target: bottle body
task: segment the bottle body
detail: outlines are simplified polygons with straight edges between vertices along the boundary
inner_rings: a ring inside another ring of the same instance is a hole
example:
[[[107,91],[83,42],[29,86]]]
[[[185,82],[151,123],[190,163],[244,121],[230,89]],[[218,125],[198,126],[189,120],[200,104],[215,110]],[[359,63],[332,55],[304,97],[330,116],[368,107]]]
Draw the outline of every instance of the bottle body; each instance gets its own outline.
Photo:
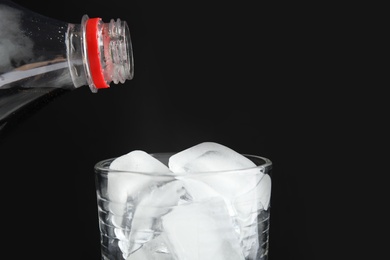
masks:
[[[0,3],[0,14],[1,20],[0,27],[0,35],[1,39],[0,48],[0,89],[6,89],[16,86],[25,88],[44,87],[50,85],[53,87],[62,87],[73,88],[72,81],[67,64],[66,35],[68,28],[67,23],[47,18],[36,13],[30,12],[19,6],[11,2],[2,0]],[[62,79],[58,79],[62,76]]]
[[[90,18],[85,14],[81,19],[80,24],[74,24],[52,19],[30,11],[8,0],[0,0],[0,132],[9,122],[10,118],[22,114],[27,114],[23,110],[39,106],[38,103],[46,102],[58,95],[82,86],[89,86],[92,92],[96,92],[101,88],[108,88],[112,81],[114,84],[123,83],[133,77],[133,57],[129,30],[127,24],[119,19],[105,23],[99,18]]]

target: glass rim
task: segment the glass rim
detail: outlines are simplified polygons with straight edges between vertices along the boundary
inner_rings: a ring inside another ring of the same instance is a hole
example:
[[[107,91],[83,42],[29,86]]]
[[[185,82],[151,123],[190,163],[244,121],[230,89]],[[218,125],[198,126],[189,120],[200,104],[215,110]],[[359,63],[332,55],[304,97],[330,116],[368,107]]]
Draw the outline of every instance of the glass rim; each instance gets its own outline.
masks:
[[[120,156],[116,157],[112,157],[107,159],[100,160],[94,165],[94,169],[96,173],[102,173],[108,174],[109,172],[114,173],[128,173],[144,175],[149,176],[157,176],[161,177],[168,176],[166,177],[173,176],[185,176],[192,173],[184,172],[171,172],[169,171],[165,173],[161,172],[157,174],[150,172],[135,171],[121,170],[116,170],[110,169],[107,163],[111,162]],[[241,168],[237,169],[227,170],[212,171],[196,172],[197,176],[205,174],[226,174],[236,172],[240,172],[251,171],[255,169],[264,169],[272,167],[272,161],[265,157],[257,155],[241,153],[241,154],[251,160],[251,158],[264,161],[265,162],[252,167]],[[166,156],[176,154],[173,152],[158,152],[156,153],[150,153],[153,157],[160,156]]]

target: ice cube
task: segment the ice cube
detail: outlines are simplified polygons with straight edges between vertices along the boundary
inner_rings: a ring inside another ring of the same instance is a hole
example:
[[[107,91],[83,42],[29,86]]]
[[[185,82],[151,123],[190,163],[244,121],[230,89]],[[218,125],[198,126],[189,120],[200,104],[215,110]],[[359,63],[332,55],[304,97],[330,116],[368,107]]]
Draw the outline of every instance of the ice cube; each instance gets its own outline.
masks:
[[[168,165],[171,171],[176,173],[187,172],[193,173],[196,172],[209,172],[214,171],[235,170],[257,166],[252,161],[228,147],[214,142],[203,142],[172,155],[169,159]]]
[[[153,239],[157,235],[161,232],[161,218],[175,207],[179,205],[191,203],[197,203],[209,200],[216,197],[220,198],[220,195],[204,183],[194,180],[179,177],[179,179],[160,186],[144,194],[140,199],[136,206],[132,222],[128,224],[131,228],[128,240],[132,246],[126,250],[130,254],[142,247],[146,243]]]
[[[185,196],[183,196],[181,201],[179,201],[179,205],[187,203],[200,202],[211,199],[215,197],[221,198],[221,195],[213,189],[208,185],[200,181],[189,178],[187,177],[189,176],[183,177],[179,176],[175,178],[179,180],[180,180],[186,192]]]
[[[107,190],[110,200],[117,203],[126,203],[129,196],[133,198],[137,197],[138,193],[151,181],[152,177],[151,175],[138,173],[149,173],[153,175],[164,175],[171,172],[167,166],[146,152],[138,150],[133,151],[128,153],[113,160],[109,167],[112,171],[108,174],[108,183]],[[115,172],[117,171],[127,171],[125,172]]]
[[[112,161],[109,168],[113,170],[126,171],[135,172],[150,173],[155,175],[164,174],[171,172],[168,167],[159,160],[154,157],[146,152],[141,150],[134,150],[126,154],[118,157]]]
[[[272,184],[270,176],[267,174],[265,175],[264,175],[259,184],[257,189],[259,193],[257,197],[260,201],[264,209],[264,210],[268,210],[269,204],[270,204],[271,192],[271,186]]]
[[[173,181],[158,187],[157,187],[144,195],[136,206],[133,218],[132,217],[131,222],[126,225],[131,226],[128,238],[130,245],[126,251],[130,254],[142,247],[146,243],[153,239],[157,235],[161,232],[160,221],[161,217],[169,212],[174,206],[178,205],[179,200],[184,196],[186,192],[181,181]]]
[[[191,178],[206,184],[221,195],[227,205],[227,209],[234,222],[233,224],[237,233],[240,234],[240,242],[243,250],[246,256],[258,246],[257,235],[257,214],[259,199],[264,198],[262,202],[266,203],[266,195],[259,196],[257,186],[264,175],[261,168],[256,167],[256,164],[246,157],[231,149],[218,143],[210,142],[204,142],[184,150],[170,157],[168,164],[170,169],[174,172],[187,173],[186,179]],[[216,173],[219,171],[226,171],[222,173]]]
[[[154,238],[148,242],[144,244],[141,248],[130,255],[126,260],[174,260],[167,247],[163,236],[158,235]]]
[[[211,142],[204,142],[172,155],[169,159],[168,165],[171,171],[175,173],[188,173],[191,178],[199,180],[207,184],[222,195],[227,199],[231,200],[238,196],[246,193],[254,188],[263,174],[250,159],[227,147],[217,143]],[[211,173],[218,171],[227,171],[221,174]],[[248,169],[244,171],[236,171],[234,170]],[[194,174],[192,173],[210,173],[208,174]]]
[[[271,180],[269,175],[265,174],[258,182],[257,186],[252,190],[245,194],[240,195],[233,201],[234,207],[237,211],[237,215],[236,220],[240,228],[240,239],[241,245],[243,249],[244,255],[250,259],[255,259],[255,257],[258,252],[260,246],[259,235],[259,229],[258,225],[260,225],[257,220],[260,211],[268,209],[269,205],[270,198]],[[248,256],[252,255],[252,257]]]
[[[212,215],[216,216],[214,210],[218,211],[218,207],[223,209],[217,213],[222,215],[222,222],[225,226],[222,236],[229,234],[234,236],[234,245],[238,244],[238,235],[234,232],[232,223],[228,216],[226,206],[221,196],[207,185],[201,182],[195,180],[179,177],[178,181],[173,181],[155,189],[143,197],[137,205],[131,225],[131,229],[128,241],[133,246],[129,249],[125,249],[129,256],[128,259],[183,259],[184,255],[177,253],[170,254],[168,249],[163,247],[166,243],[161,241],[170,241],[170,237],[164,232],[164,228],[162,222],[163,217],[173,210],[177,210],[177,206],[189,205],[194,203],[198,205],[202,203],[211,207],[210,202],[215,201],[212,206],[214,209],[210,211]],[[206,229],[210,226],[205,225],[198,223]],[[209,225],[214,225],[216,219]],[[156,244],[156,241],[160,241],[160,245]],[[210,229],[205,232],[213,232]],[[189,221],[188,225],[193,224]],[[175,246],[170,244],[171,248]],[[215,230],[215,226],[211,227]],[[155,239],[160,236],[160,239]]]
[[[114,231],[116,235],[120,240],[118,244],[122,251],[125,259],[128,256],[130,248],[128,239],[127,239],[129,231],[128,228],[127,223],[131,220],[135,205],[147,186],[151,187],[164,177],[151,176],[150,174],[161,176],[171,173],[168,167],[152,156],[144,151],[138,150],[134,150],[113,160],[109,167],[111,171],[109,172],[108,177],[107,192],[109,200],[110,219],[115,228]],[[169,181],[169,178],[165,177],[164,181]],[[150,173],[148,174],[140,174],[142,173]]]
[[[175,260],[180,260],[184,259],[189,260],[243,260],[245,259],[239,244],[238,236],[232,227],[231,217],[230,219],[224,200],[221,198],[215,197],[211,199],[197,203],[195,202],[181,205],[172,209],[172,211],[162,217],[162,225],[163,231],[160,235],[164,236],[169,250]]]

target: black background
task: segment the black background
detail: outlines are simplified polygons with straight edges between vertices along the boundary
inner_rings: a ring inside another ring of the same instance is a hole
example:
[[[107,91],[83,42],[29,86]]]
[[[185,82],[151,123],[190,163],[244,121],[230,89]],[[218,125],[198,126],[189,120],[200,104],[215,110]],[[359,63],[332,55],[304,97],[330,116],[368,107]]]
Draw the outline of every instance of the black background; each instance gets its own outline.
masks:
[[[330,202],[321,198],[325,160],[320,146],[327,142],[328,135],[318,134],[317,129],[330,133],[335,130],[325,124],[324,110],[320,109],[329,90],[322,87],[327,78],[314,76],[321,67],[314,61],[325,55],[326,51],[315,48],[318,39],[312,37],[315,31],[322,30],[319,25],[312,26],[313,20],[296,4],[267,4],[255,1],[190,1],[122,0],[101,2],[93,1],[37,1],[18,0],[23,6],[51,18],[79,24],[82,16],[101,17],[105,22],[119,18],[128,22],[134,50],[135,71],[133,80],[93,93],[85,86],[62,95],[20,123],[0,145],[1,173],[5,179],[2,186],[13,189],[8,192],[5,203],[10,221],[7,231],[10,243],[11,259],[18,259],[21,254],[37,254],[42,259],[55,259],[50,253],[69,259],[100,259],[99,238],[93,167],[100,160],[121,155],[135,149],[151,152],[179,151],[204,141],[214,141],[225,145],[239,152],[259,155],[270,158],[273,163],[273,178],[270,241],[270,260],[282,260],[325,259],[332,256],[329,242],[325,242],[325,234],[333,233],[332,227],[321,217]]]

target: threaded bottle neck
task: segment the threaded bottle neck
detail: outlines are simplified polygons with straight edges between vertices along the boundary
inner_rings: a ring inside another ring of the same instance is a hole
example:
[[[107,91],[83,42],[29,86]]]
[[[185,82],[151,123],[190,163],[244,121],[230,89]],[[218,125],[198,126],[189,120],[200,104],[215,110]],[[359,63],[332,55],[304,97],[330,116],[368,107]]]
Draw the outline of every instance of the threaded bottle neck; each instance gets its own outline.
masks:
[[[127,23],[118,19],[114,22],[113,18],[109,23],[105,23],[99,18],[90,18],[86,15],[84,15],[81,22],[80,30],[80,34],[73,33],[77,31],[77,26],[72,25],[69,35],[68,53],[69,61],[71,65],[71,70],[73,82],[76,87],[87,84],[90,88],[92,92],[96,92],[102,88],[108,88],[111,82],[115,84],[122,83],[133,78],[134,65],[133,64],[133,53],[129,29]],[[78,64],[81,58],[83,66],[84,74],[76,73],[78,71],[72,68],[80,67]],[[80,48],[75,48],[76,45],[73,39],[80,40]],[[82,37],[74,37],[79,35]]]
[[[115,22],[113,19],[108,23],[103,24],[103,38],[108,37],[110,41],[103,41],[103,44],[107,44],[109,46],[104,46],[104,70],[105,78],[109,81],[113,81],[116,85],[119,82],[123,83],[127,80],[133,79],[133,64],[132,47],[130,37],[129,29],[127,23],[118,19]]]

